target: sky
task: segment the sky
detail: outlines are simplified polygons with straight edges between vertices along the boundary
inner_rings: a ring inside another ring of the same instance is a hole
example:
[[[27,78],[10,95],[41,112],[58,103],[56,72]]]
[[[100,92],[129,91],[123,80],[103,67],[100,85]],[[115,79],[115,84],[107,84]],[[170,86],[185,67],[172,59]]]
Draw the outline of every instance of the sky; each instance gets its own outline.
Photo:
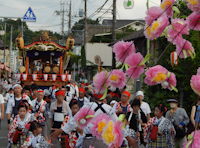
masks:
[[[65,3],[64,7],[66,11],[64,18],[65,18],[64,26],[64,31],[68,31],[68,22],[69,2],[70,0],[62,0],[63,1],[55,0],[3,0],[0,4],[0,17],[23,17],[25,14],[28,8],[31,7],[36,17],[36,22],[28,22],[27,24],[31,30],[36,31],[43,29],[44,30],[51,30],[51,31],[60,33],[61,31],[61,15],[57,15],[54,11],[60,11],[61,7],[60,3],[66,2]],[[131,9],[125,9],[123,5],[124,0],[117,0],[117,19],[144,19],[146,10],[147,10],[146,5],[146,1],[148,0],[134,0],[134,7]],[[100,7],[101,7],[106,0],[87,0],[87,17],[96,20],[96,18],[100,17],[102,22],[103,19],[112,19],[112,11],[111,11],[112,7],[111,6],[113,2],[113,0],[109,0],[103,8],[101,12],[92,17],[90,16]],[[72,25],[80,19],[83,19],[80,17],[78,17],[79,12],[80,8],[84,10],[84,0],[72,0]],[[159,6],[161,0],[150,0],[150,7],[153,6]],[[104,13],[107,11],[106,15]],[[111,8],[110,10],[107,9]]]

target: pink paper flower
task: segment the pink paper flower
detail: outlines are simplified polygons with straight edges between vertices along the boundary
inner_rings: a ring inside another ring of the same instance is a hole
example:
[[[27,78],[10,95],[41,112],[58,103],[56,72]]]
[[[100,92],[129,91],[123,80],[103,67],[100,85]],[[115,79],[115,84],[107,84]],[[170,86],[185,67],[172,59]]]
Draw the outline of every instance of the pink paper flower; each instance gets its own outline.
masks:
[[[146,28],[144,32],[144,33],[147,39],[148,38],[149,40],[153,40],[155,38],[161,37],[160,36],[164,30],[169,24],[169,21],[167,17],[165,16],[161,16],[163,17],[159,17],[156,21],[153,22],[151,26],[145,25],[145,29]]]
[[[174,3],[175,0],[163,0],[161,4],[161,8],[164,10],[166,10],[166,13],[168,17],[173,18],[173,12],[172,7]]]
[[[162,83],[167,77],[168,70],[160,65],[156,65],[156,66],[149,68],[145,73],[146,77],[145,77],[144,81],[147,85],[151,86]]]
[[[187,20],[189,23],[189,28],[195,30],[200,31],[200,13],[193,12],[193,13],[188,16]]]
[[[113,70],[108,74],[109,76],[110,85],[117,88],[122,89],[126,84],[126,77],[125,73],[121,70],[115,69],[117,70]]]
[[[200,10],[200,0],[184,0],[189,3],[187,3],[188,8],[195,12],[199,12]]]
[[[163,85],[163,82],[162,85],[164,89],[168,88],[169,90],[173,90],[172,89],[171,85],[175,87],[176,87],[177,82],[175,74],[171,72],[170,75],[171,76],[164,81],[168,82],[169,85],[167,86]]]
[[[186,41],[188,40],[183,39],[180,43],[176,45],[176,51],[180,58],[185,58],[190,57],[189,51],[190,52],[193,54],[195,51],[191,43],[192,42]],[[185,57],[184,55],[184,50],[186,53]]]
[[[200,95],[200,75],[193,75],[190,81],[190,83],[191,87],[196,94]]]
[[[183,38],[182,35],[183,34],[189,35],[189,30],[190,30],[188,26],[188,21],[186,21],[183,19],[172,19],[171,21],[172,23],[168,29],[167,33],[168,37],[167,36],[168,41],[172,42],[174,45],[180,43]]]
[[[122,145],[123,141],[123,132],[122,127],[124,123],[118,120],[114,125],[114,131],[113,131],[115,136],[114,145],[113,143],[113,148],[116,147],[120,147]]]
[[[162,8],[154,6],[150,8],[149,8],[146,13],[147,17],[146,15],[145,19],[147,26],[149,26],[154,22],[152,21],[156,21],[159,17],[163,16],[167,16],[165,12],[164,12]]]
[[[89,148],[96,148],[94,147],[90,145]]]
[[[130,67],[126,72],[127,75],[133,79],[139,78],[140,75],[144,72],[145,64],[143,65],[138,66],[143,60],[144,59],[142,55],[140,54],[142,53],[135,53],[131,54],[126,60],[125,63],[127,63]]]
[[[101,135],[103,131],[103,129],[106,125],[111,119],[107,114],[102,113],[100,114],[94,118],[95,119],[90,122],[93,124],[93,127],[91,128],[90,129],[91,134],[94,136],[96,136],[97,139],[102,139],[102,136]]]
[[[191,134],[191,135],[193,138],[192,146],[191,147],[191,143],[189,147],[190,148],[190,147],[195,148],[199,148],[200,144],[200,139],[199,141],[200,137],[200,130],[196,130],[195,132],[195,136],[193,131]],[[192,139],[190,139],[186,142],[188,143],[185,143],[183,148],[187,148],[186,147],[189,142],[191,142]]]
[[[85,107],[81,108],[77,114],[76,114],[74,118],[75,118],[75,120],[81,129],[85,129],[83,128],[93,119],[92,116],[94,116],[95,112],[91,109],[88,107]]]
[[[122,64],[126,58],[131,54],[136,52],[135,46],[133,42],[133,41],[128,42],[120,41],[118,42],[115,44],[114,43],[113,50],[114,54],[115,52],[116,59],[120,61]]]
[[[200,66],[197,71],[197,75],[200,75]]]
[[[104,93],[105,89],[104,84],[108,87],[108,86],[110,83],[109,79],[107,78],[108,74],[106,71],[102,71],[102,72],[96,74],[94,77],[93,83],[95,87],[95,91],[97,94],[100,93]]]

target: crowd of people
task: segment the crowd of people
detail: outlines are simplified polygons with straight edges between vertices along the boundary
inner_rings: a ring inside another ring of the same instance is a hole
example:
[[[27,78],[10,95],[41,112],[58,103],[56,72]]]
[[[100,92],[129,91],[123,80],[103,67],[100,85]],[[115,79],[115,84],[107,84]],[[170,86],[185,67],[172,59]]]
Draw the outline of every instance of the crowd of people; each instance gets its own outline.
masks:
[[[91,146],[98,148],[107,147],[107,145],[101,140],[93,136],[90,131],[92,124],[88,124],[84,129],[80,128],[74,118],[81,108],[88,107],[95,112],[94,116],[104,113],[110,116],[115,121],[119,120],[124,123],[122,128],[124,139],[121,147],[136,147],[143,148],[147,147],[152,148],[167,148],[178,147],[183,148],[185,143],[187,142],[187,135],[194,131],[197,109],[200,103],[200,97],[197,98],[196,104],[192,107],[190,120],[185,110],[185,109],[178,107],[178,99],[174,97],[169,98],[167,101],[169,104],[171,109],[167,111],[167,108],[162,104],[158,104],[154,109],[154,116],[151,117],[153,114],[148,103],[144,101],[144,94],[141,90],[135,94],[135,98],[132,99],[129,91],[126,91],[126,88],[119,90],[117,87],[115,90],[109,89],[106,97],[102,100],[102,96],[94,92],[94,88],[92,84],[87,84],[72,82],[64,86],[52,83],[52,86],[43,90],[38,88],[38,86],[34,83],[29,86],[25,86],[17,83],[10,85],[5,96],[0,95],[0,120],[6,120],[4,116],[4,109],[7,115],[7,122],[9,131],[7,136],[9,148],[27,148],[31,147],[35,148],[42,147],[66,147],[66,145],[71,148],[88,148]],[[4,108],[4,101],[8,103]]]

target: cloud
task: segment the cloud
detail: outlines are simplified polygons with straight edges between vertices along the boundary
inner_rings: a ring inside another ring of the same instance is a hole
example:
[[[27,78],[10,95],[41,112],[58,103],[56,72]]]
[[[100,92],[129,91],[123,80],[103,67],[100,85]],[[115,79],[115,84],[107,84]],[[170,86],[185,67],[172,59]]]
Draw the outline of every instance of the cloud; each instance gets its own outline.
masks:
[[[46,29],[59,32],[61,31],[61,26],[58,24],[61,24],[61,16],[59,16],[54,13],[56,10],[60,10],[60,1],[56,0],[50,0],[52,1],[46,0],[7,0],[1,2],[0,7],[1,16],[23,17],[27,10],[30,5],[33,10],[33,11],[36,16],[36,22],[29,22],[27,23],[30,29],[34,31],[36,31],[40,29]],[[134,0],[134,5],[133,9],[125,9],[123,5],[123,0],[118,0],[117,3],[117,19],[142,19],[145,17],[145,13],[147,9],[146,6],[146,1],[148,0]],[[106,1],[96,1],[88,0],[87,7],[87,16],[89,16]],[[82,0],[72,0],[72,15],[78,15],[79,9],[84,9],[84,1]],[[101,12],[94,16],[92,19],[96,19],[98,17],[102,16],[103,13],[111,6],[113,1],[111,0],[106,3],[106,4]],[[106,18],[104,19],[112,18],[112,10],[109,10],[102,18],[102,19]],[[160,0],[150,0],[150,6],[155,6],[160,4]],[[66,12],[65,17],[65,26],[64,30],[67,31],[68,29],[68,17]],[[77,21],[82,18],[78,17],[74,17],[73,19],[72,17],[72,26]],[[69,5],[69,0],[67,0],[68,4],[65,5],[65,9],[70,10],[68,9]]]

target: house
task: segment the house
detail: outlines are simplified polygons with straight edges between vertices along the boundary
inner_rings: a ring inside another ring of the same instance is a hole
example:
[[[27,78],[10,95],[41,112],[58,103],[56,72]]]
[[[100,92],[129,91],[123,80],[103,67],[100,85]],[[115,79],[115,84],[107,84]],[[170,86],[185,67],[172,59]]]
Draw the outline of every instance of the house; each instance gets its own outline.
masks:
[[[87,37],[86,41],[88,42],[92,39],[93,35],[97,36],[102,35],[111,35],[112,33],[112,28],[113,24],[111,23],[114,21],[110,20],[103,20],[101,25],[87,25]],[[138,31],[139,30],[143,28],[144,28],[145,24],[145,21],[143,20],[116,20],[116,31],[120,33],[120,32],[124,32],[124,30],[128,28],[134,30]]]
[[[83,40],[80,36],[76,35],[74,38],[75,42],[72,52],[77,55],[80,56],[81,54],[81,48],[83,44]]]

